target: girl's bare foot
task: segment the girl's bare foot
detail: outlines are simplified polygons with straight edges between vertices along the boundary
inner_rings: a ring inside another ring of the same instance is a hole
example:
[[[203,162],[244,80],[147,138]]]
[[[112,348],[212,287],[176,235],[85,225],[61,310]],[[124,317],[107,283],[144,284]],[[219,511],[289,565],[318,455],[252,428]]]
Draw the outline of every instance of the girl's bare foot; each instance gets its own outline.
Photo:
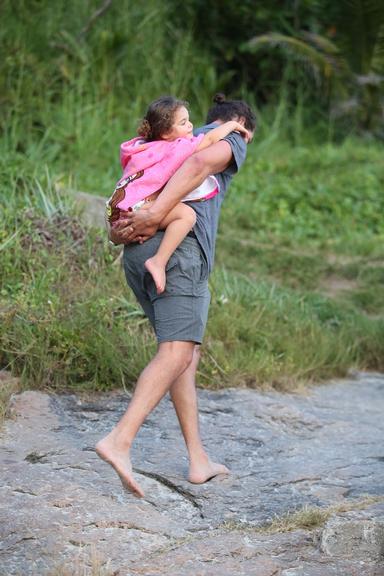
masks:
[[[145,261],[145,267],[151,275],[155,283],[158,295],[165,291],[166,277],[165,266],[159,262],[155,255]]]
[[[124,487],[133,493],[136,497],[143,497],[144,493],[138,483],[134,480],[132,472],[132,467],[129,456],[129,453],[118,450],[115,445],[112,434],[110,434],[98,442],[95,449],[99,457],[112,466],[117,473]]]
[[[201,484],[219,475],[223,474],[227,475],[230,474],[230,470],[225,466],[208,460],[207,462],[193,465],[190,466],[189,475],[189,481],[192,483]]]

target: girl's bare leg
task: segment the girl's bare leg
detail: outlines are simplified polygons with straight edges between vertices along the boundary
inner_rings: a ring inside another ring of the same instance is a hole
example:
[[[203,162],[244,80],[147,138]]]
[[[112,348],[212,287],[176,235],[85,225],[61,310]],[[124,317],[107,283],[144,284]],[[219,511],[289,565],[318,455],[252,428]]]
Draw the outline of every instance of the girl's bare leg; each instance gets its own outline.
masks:
[[[195,211],[189,206],[182,203],[178,203],[161,223],[160,228],[166,230],[158,250],[154,256],[146,260],[145,266],[152,276],[154,280],[158,295],[164,291],[166,282],[166,274],[165,270],[167,262],[173,253],[194,225],[196,221]]]

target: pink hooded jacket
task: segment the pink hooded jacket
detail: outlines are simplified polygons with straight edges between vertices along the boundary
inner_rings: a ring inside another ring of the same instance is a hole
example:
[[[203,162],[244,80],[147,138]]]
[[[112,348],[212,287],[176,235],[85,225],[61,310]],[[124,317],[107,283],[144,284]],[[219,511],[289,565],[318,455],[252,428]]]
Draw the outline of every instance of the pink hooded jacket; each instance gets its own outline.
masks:
[[[139,137],[122,143],[120,150],[120,158],[123,170],[123,175],[118,184],[128,177],[138,173],[143,170],[143,175],[131,181],[125,188],[125,198],[116,205],[121,210],[125,210],[154,193],[162,189],[169,179],[190,155],[194,153],[204,136],[202,134],[196,137],[189,138],[181,138],[171,141],[162,140],[147,142]]]

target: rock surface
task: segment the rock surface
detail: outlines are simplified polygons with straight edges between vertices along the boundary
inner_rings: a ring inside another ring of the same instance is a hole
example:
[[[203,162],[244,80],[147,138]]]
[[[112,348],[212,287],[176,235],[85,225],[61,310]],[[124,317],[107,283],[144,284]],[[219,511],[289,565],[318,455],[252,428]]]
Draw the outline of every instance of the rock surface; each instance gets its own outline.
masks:
[[[100,228],[105,228],[105,217],[106,201],[109,198],[74,190],[67,190],[66,192],[72,196],[76,205],[80,211],[80,219],[88,226]],[[112,195],[113,190],[111,190],[109,195]]]
[[[146,499],[139,500],[123,490],[112,469],[97,458],[93,448],[96,441],[109,430],[125,410],[129,396],[118,393],[89,396],[48,394],[30,391],[14,396],[12,417],[3,427],[1,453],[0,576],[118,576],[155,575],[178,576],[253,576],[384,576],[384,534],[384,376],[360,373],[355,378],[317,387],[304,396],[230,389],[218,392],[199,391],[201,422],[204,439],[210,453],[233,470],[232,476],[215,479],[199,487],[186,482],[187,462],[184,447],[170,400],[166,397],[139,432],[133,453],[136,476],[146,492]],[[311,530],[298,527],[288,532],[265,531],[265,524],[305,507],[334,511],[326,523]]]

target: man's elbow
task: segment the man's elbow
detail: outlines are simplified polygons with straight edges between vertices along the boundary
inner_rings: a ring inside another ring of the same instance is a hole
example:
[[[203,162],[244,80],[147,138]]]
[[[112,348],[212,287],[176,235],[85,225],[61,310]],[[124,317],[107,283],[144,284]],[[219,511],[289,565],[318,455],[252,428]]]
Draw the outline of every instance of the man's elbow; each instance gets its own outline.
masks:
[[[208,170],[206,162],[200,152],[196,152],[196,153],[189,157],[186,162],[189,172],[191,177],[204,174],[203,173],[209,174],[209,170]]]

